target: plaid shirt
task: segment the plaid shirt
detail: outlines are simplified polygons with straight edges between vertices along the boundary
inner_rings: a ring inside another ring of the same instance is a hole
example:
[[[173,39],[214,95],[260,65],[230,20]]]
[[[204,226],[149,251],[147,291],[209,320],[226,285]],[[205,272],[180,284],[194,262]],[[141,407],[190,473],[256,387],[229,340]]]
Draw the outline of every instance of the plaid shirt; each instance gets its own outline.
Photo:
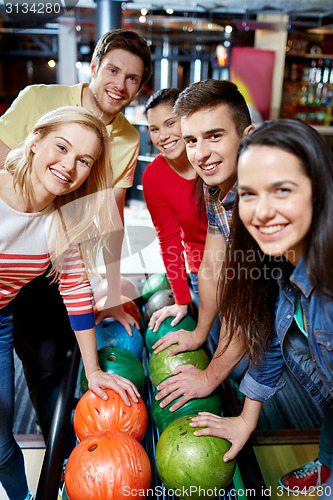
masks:
[[[208,221],[208,233],[212,234],[223,235],[227,241],[229,237],[234,203],[236,198],[237,190],[237,183],[235,183],[225,197],[221,201],[222,190],[217,186],[212,187],[204,184],[203,188],[204,192],[204,196]]]

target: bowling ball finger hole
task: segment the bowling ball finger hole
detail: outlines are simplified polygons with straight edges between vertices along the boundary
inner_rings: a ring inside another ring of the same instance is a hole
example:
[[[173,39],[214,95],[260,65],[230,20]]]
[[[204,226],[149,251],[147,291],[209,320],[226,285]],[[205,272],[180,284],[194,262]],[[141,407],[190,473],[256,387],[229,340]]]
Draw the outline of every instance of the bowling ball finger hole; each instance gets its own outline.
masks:
[[[92,445],[90,448],[88,448],[89,453],[90,452],[92,452],[96,450],[97,448],[97,444]]]
[[[107,357],[108,361],[113,362],[111,361],[116,361],[116,356],[112,355],[111,355]]]

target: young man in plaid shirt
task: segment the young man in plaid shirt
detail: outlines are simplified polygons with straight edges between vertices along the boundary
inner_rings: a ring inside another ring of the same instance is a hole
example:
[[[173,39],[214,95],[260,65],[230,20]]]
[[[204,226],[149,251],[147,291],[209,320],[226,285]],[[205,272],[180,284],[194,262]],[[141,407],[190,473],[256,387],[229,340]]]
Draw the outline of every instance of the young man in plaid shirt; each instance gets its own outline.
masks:
[[[180,116],[182,132],[188,157],[192,165],[204,183],[204,195],[208,220],[208,227],[204,254],[198,275],[200,303],[197,328],[192,332],[181,330],[167,335],[159,340],[154,347],[156,353],[174,344],[178,344],[167,352],[171,354],[199,348],[208,337],[212,325],[218,312],[217,293],[218,280],[229,234],[234,201],[236,196],[237,164],[237,153],[241,140],[253,130],[249,110],[244,98],[233,82],[210,79],[192,84],[179,95],[174,108],[176,115]],[[161,404],[162,408],[181,396],[180,400],[173,404],[171,411],[177,409],[191,399],[207,396],[227,377],[244,356],[245,350],[241,337],[229,346],[223,356],[214,356],[206,370],[200,370],[191,365],[178,366],[173,375],[158,386],[159,394],[156,399],[162,399],[167,396]],[[223,338],[221,334],[217,353],[223,345]]]

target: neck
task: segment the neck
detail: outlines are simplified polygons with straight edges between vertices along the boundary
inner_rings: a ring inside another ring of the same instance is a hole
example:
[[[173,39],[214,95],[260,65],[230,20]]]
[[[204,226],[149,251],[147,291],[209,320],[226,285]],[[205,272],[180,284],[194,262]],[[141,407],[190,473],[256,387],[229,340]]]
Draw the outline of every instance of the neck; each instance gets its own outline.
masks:
[[[223,183],[218,185],[218,186],[224,195],[225,195],[228,193],[235,183],[237,179],[235,176],[234,178],[230,179],[229,179]]]
[[[0,195],[3,200],[12,208],[19,212],[30,213],[36,213],[43,210],[55,200],[55,196],[48,193],[38,193],[33,189],[28,200],[23,196],[21,190],[16,185],[14,186],[12,174],[5,172],[1,172]]]
[[[193,179],[197,176],[194,169],[189,161],[187,157],[186,152],[184,152],[177,158],[173,160],[168,159],[164,155],[164,158],[168,165],[179,175],[184,178],[189,179]]]
[[[106,125],[110,124],[115,118],[116,114],[113,115],[109,114],[105,114],[98,104],[92,91],[89,86],[84,86],[82,91],[82,95],[81,102],[82,106],[90,111]]]

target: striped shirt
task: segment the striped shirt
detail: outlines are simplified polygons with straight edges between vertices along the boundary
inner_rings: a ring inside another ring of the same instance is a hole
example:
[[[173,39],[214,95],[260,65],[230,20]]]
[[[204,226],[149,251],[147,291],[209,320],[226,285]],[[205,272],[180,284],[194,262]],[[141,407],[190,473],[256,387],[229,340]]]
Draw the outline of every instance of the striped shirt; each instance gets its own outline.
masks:
[[[27,213],[19,212],[10,207],[0,198],[0,221],[0,310],[10,303],[24,285],[36,277],[44,273],[50,264],[51,258],[49,247],[47,241],[47,230],[49,219],[49,212],[45,210],[37,213]],[[59,289],[68,312],[73,330],[82,330],[91,328],[95,326],[92,304],[92,294],[89,281],[82,278],[84,271],[84,266],[77,249],[73,247],[66,252],[61,272],[59,278]]]
[[[205,183],[203,187],[208,221],[208,233],[218,235],[222,234],[228,242],[229,236],[234,204],[237,193],[237,183],[235,183],[228,193],[222,198],[223,194],[222,190],[217,186],[209,186]]]

